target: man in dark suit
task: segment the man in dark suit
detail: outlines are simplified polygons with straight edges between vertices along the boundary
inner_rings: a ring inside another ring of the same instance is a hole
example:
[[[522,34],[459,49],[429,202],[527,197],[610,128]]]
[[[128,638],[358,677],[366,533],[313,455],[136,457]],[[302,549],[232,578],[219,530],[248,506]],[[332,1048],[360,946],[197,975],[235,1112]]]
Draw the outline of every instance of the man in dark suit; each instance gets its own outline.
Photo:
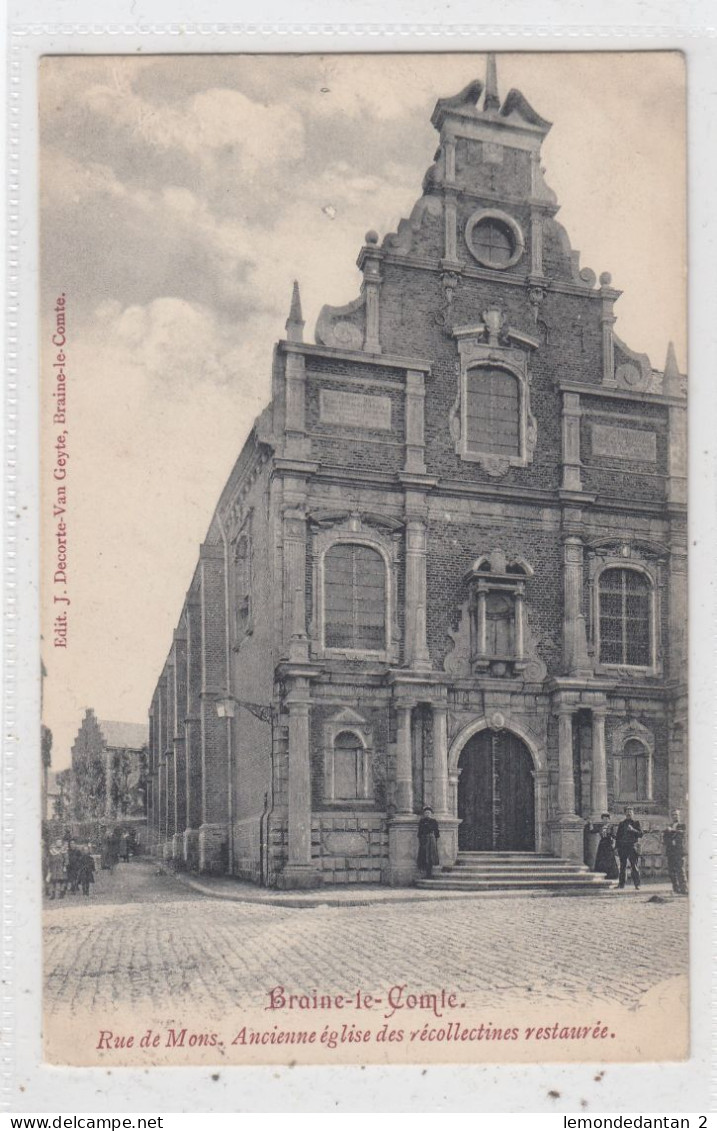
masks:
[[[643,834],[639,821],[635,820],[633,808],[626,808],[625,817],[618,826],[616,832],[616,848],[620,862],[618,887],[622,890],[625,886],[627,862],[629,861],[632,879],[635,889],[639,891],[641,879],[638,864],[638,846]]]
[[[686,825],[682,822],[680,810],[675,809],[672,813],[672,820],[663,833],[663,843],[665,850],[668,871],[674,893],[687,895],[687,882],[685,865],[686,853]]]

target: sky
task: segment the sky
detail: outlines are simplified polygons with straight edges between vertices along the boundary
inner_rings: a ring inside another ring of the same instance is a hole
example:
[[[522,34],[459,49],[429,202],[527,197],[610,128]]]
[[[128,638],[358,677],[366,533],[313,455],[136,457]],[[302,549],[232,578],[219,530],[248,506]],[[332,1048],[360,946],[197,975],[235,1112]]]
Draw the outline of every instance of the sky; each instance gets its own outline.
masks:
[[[359,295],[356,259],[368,228],[386,235],[409,215],[437,144],[430,117],[435,102],[485,74],[484,55],[205,55],[45,57],[40,66],[41,194],[42,471],[44,720],[54,733],[53,769],[69,765],[71,745],[87,706],[106,719],[143,722],[216,501],[256,415],[269,400],[272,344],[284,335],[293,279],[299,279],[308,341],[322,304],[341,305]],[[542,149],[546,178],[561,203],[559,217],[586,267],[612,273],[613,285],[624,292],[616,307],[618,336],[661,368],[671,339],[681,368],[686,369],[684,69],[678,52],[606,53],[498,54],[498,80],[502,96],[515,86],[553,127]],[[53,465],[57,427],[52,421],[54,307],[59,294],[66,295],[68,598],[67,648],[53,647],[53,531]]]

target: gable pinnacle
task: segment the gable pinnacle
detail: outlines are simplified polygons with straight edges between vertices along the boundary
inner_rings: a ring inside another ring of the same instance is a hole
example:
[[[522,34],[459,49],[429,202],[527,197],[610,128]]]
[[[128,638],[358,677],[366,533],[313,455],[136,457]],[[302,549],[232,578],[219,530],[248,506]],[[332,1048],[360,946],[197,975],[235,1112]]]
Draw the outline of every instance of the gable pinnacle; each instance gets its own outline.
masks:
[[[497,66],[495,53],[487,53],[486,74],[486,82],[484,104],[484,111],[496,111],[500,109],[500,100],[498,92],[497,77]]]
[[[305,323],[303,319],[302,312],[300,294],[298,281],[295,280],[293,284],[292,298],[289,315],[285,325],[287,333],[287,340],[295,342],[303,342],[303,330]]]

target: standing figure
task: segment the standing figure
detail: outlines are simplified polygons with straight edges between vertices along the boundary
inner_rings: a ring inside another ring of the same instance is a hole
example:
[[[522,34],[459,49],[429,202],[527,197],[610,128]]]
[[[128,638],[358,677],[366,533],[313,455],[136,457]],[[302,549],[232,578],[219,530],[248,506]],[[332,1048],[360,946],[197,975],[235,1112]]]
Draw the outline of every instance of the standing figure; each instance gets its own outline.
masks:
[[[625,811],[625,817],[617,827],[616,836],[616,847],[620,863],[618,887],[622,890],[625,886],[627,862],[629,861],[632,879],[635,889],[639,891],[641,879],[638,865],[639,851],[639,840],[644,836],[640,824],[634,817],[634,810],[628,806]]]
[[[123,830],[120,839],[120,850],[121,858],[125,863],[129,861],[130,838],[126,830]]]
[[[48,873],[49,879],[50,899],[64,898],[67,885],[67,854],[62,841],[57,839],[50,848]]]
[[[593,871],[597,873],[603,873],[607,879],[618,879],[619,873],[615,851],[615,829],[611,821],[610,813],[601,813],[601,823],[592,826],[591,831],[599,833],[600,838],[597,848]]]
[[[418,828],[418,836],[419,846],[417,863],[419,870],[423,871],[428,879],[432,878],[433,867],[439,864],[439,856],[437,842],[440,836],[439,826],[433,815],[433,810],[429,805],[423,808],[423,815],[419,821]]]
[[[77,893],[79,881],[78,876],[78,867],[82,852],[71,838],[68,842],[68,854],[67,877],[69,889],[71,893]]]
[[[95,863],[88,846],[85,846],[79,856],[77,868],[77,877],[85,897],[89,897],[89,887],[91,883],[94,883]]]
[[[671,814],[672,820],[663,833],[663,842],[669,876],[674,893],[687,895],[686,860],[686,826],[681,820],[680,810],[674,809]]]

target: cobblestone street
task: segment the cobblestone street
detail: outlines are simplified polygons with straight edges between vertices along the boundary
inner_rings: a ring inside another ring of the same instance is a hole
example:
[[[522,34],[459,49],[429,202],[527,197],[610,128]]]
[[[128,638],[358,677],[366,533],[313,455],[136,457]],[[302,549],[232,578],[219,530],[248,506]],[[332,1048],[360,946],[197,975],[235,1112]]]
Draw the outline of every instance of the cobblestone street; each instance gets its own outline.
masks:
[[[638,897],[502,898],[301,909],[214,900],[190,889],[171,875],[158,875],[153,864],[136,861],[118,866],[113,876],[101,871],[90,899],[75,895],[47,904],[45,914],[45,970],[48,1011],[99,1008],[113,1004],[175,1006],[186,1000],[224,1007],[243,1001],[259,1003],[270,987],[281,984],[291,991],[345,991],[359,986],[369,991],[399,982],[428,989],[448,985],[492,1003],[522,992],[546,1001],[587,992],[597,999],[631,1005],[650,987],[687,970],[687,900],[650,902],[649,889]]]

